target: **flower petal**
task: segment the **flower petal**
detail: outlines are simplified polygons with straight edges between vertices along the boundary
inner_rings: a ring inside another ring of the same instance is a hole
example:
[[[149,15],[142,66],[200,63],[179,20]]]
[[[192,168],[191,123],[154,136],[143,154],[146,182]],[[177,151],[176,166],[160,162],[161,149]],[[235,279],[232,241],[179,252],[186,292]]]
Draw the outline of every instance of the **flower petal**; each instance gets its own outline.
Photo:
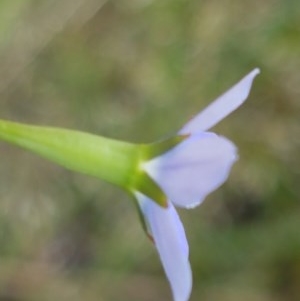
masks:
[[[233,164],[237,159],[236,149],[232,142],[225,138],[209,132],[195,134],[186,139],[180,144],[168,152],[147,162],[143,165],[145,170],[158,184],[164,191],[170,201],[176,205],[188,208],[192,208],[200,204],[207,195],[224,183],[227,178]]]
[[[246,99],[248,97],[253,80],[258,73],[260,72],[258,68],[256,68],[225,93],[219,97],[193,118],[178,132],[181,134],[187,134],[194,133],[202,131],[206,131],[216,124],[240,106]]]
[[[136,193],[136,195],[149,228],[152,235],[167,277],[170,283],[173,295],[174,301],[187,301],[190,295],[192,286],[192,275],[190,265],[188,258],[188,245],[185,234],[184,228],[174,207],[170,202],[168,208],[163,208],[150,199],[140,193]]]

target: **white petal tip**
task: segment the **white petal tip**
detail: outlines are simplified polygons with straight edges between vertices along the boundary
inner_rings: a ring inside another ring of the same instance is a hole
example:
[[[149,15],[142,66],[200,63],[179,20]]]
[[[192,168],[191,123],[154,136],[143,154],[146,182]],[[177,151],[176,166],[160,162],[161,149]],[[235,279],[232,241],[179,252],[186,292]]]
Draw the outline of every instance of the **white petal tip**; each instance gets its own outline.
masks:
[[[254,79],[260,72],[260,68],[255,68],[248,74],[226,92],[209,105],[201,112],[188,122],[179,132],[181,134],[189,134],[207,130],[212,127],[223,119],[228,115],[239,107],[247,98],[250,92],[251,87]]]
[[[254,77],[259,74],[261,73],[259,72],[261,72],[259,68],[255,68],[250,74]]]

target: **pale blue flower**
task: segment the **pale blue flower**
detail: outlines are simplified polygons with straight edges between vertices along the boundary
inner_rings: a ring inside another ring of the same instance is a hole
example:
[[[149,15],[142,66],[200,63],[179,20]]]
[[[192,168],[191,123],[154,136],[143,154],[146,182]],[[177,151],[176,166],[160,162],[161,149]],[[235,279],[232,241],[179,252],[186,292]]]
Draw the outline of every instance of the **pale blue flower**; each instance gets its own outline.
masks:
[[[8,121],[0,120],[0,139],[24,148],[51,160],[69,169],[97,177],[119,186],[135,196],[143,225],[145,229],[153,239],[159,254],[173,293],[174,301],[187,301],[190,295],[192,286],[192,275],[189,260],[188,245],[184,229],[174,206],[190,208],[200,204],[206,196],[225,182],[233,164],[237,159],[237,150],[232,142],[223,137],[207,131],[243,103],[249,94],[253,79],[260,71],[255,69],[229,90],[192,119],[174,137],[150,144],[134,144],[115,140],[82,132],[50,127],[32,126]]]
[[[184,229],[173,204],[181,207],[190,208],[200,204],[206,196],[225,182],[233,164],[237,159],[237,149],[231,141],[223,137],[207,131],[242,104],[248,96],[254,78],[260,71],[255,69],[191,120],[180,130],[178,134],[189,135],[186,139],[172,149],[161,155],[142,164],[141,168],[158,184],[168,198],[167,208],[163,208],[146,196],[139,192],[135,193],[148,230],[154,241],[167,277],[170,283],[173,295],[175,301],[188,301],[192,286],[192,278],[190,265],[188,257],[188,245]]]

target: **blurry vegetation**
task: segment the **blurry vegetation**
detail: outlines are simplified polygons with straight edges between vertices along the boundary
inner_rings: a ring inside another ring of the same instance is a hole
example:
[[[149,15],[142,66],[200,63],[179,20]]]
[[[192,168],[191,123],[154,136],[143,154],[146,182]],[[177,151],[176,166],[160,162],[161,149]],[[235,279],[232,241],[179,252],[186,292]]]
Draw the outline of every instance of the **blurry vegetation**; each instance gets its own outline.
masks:
[[[0,5],[0,118],[44,125],[63,126],[136,142],[149,142],[174,132],[190,117],[255,67],[261,67],[262,74],[255,80],[250,98],[243,107],[213,129],[231,139],[239,146],[240,158],[226,184],[207,199],[203,205],[192,211],[180,211],[191,246],[191,261],[194,273],[194,288],[191,300],[266,301],[300,300],[300,122],[300,6],[297,0],[236,1],[128,0],[103,1],[99,0],[1,0]],[[171,300],[169,287],[154,249],[143,233],[130,199],[116,188],[95,179],[72,173],[14,147],[0,143],[0,300],[39,300],[134,301]]]

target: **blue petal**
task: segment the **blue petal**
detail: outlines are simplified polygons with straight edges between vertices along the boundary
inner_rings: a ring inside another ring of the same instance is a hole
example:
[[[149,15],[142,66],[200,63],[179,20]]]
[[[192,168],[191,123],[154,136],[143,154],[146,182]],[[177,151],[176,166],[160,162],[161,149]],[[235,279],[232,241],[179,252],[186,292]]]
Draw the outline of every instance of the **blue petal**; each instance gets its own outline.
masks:
[[[235,146],[231,142],[225,138],[212,133],[206,132],[192,135],[177,146],[171,150],[156,158],[144,164],[144,168],[147,172],[158,184],[163,190],[171,202],[179,206],[190,208],[200,204],[207,195],[216,189],[226,181],[233,163],[237,160],[237,154]]]
[[[168,208],[162,208],[150,199],[139,193],[135,193],[149,228],[150,232],[152,235],[167,277],[170,283],[173,295],[174,301],[187,301],[190,295],[192,286],[192,277],[190,265],[188,258],[188,245],[184,229],[179,217],[173,205],[170,202]]]
[[[256,68],[246,76],[230,89],[218,98],[187,123],[179,132],[181,134],[192,134],[194,133],[208,130],[240,106],[246,99],[248,97],[253,80],[260,71]]]

